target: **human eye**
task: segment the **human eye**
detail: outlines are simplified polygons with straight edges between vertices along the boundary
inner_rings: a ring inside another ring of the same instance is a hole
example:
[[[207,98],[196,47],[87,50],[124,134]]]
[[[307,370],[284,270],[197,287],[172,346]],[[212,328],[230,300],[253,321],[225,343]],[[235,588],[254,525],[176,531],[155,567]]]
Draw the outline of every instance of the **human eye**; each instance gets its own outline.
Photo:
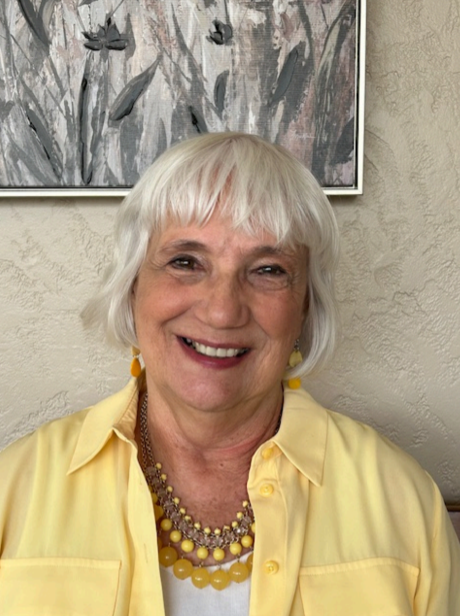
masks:
[[[270,264],[268,265],[262,265],[256,269],[256,273],[261,276],[278,277],[285,276],[287,273],[285,269],[281,266],[276,264]]]
[[[251,270],[250,277],[251,281],[254,286],[263,290],[277,289],[285,287],[289,284],[289,274],[285,268],[282,265],[274,263],[268,263],[266,264],[258,265]]]
[[[195,271],[199,266],[198,261],[194,257],[187,255],[180,255],[176,256],[169,261],[169,265],[175,269],[179,270],[188,271]]]

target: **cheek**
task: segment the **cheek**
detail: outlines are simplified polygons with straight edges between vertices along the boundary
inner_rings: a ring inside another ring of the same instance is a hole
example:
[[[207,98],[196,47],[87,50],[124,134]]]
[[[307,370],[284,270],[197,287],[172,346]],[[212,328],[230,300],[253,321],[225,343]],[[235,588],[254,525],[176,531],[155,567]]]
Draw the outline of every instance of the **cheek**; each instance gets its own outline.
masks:
[[[260,307],[258,321],[263,328],[273,339],[277,340],[284,345],[289,346],[291,338],[296,338],[300,332],[302,325],[304,312],[303,305],[299,302],[275,302],[265,301]]]
[[[143,329],[143,331],[160,329],[170,321],[184,314],[193,303],[193,299],[187,289],[178,288],[173,284],[156,284],[154,285],[139,285],[132,302],[134,319],[138,331]]]

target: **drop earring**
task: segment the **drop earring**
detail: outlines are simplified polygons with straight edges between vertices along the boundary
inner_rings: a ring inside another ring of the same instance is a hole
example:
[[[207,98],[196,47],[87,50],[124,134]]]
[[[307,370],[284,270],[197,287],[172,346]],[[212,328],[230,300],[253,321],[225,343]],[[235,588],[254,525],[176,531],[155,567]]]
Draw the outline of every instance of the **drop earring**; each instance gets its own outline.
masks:
[[[136,378],[140,376],[142,370],[141,365],[139,359],[140,353],[140,349],[134,346],[132,346],[132,359],[130,369],[131,375]]]
[[[300,342],[297,338],[294,345],[294,349],[290,355],[288,363],[290,368],[294,368],[302,362],[303,358],[300,349]],[[297,389],[301,387],[301,379],[297,377],[293,378],[288,378],[288,386],[292,389]]]

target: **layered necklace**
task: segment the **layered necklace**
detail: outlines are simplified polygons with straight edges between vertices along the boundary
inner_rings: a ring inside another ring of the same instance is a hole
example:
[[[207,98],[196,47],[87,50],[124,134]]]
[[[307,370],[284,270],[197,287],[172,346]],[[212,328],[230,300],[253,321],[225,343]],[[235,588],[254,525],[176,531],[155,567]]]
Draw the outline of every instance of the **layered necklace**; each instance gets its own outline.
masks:
[[[139,412],[141,451],[141,459],[144,473],[151,493],[157,527],[160,564],[166,567],[172,567],[175,576],[182,580],[189,578],[196,588],[203,588],[210,585],[217,590],[223,590],[232,582],[240,583],[246,580],[251,574],[255,528],[254,514],[249,500],[243,501],[242,506],[231,523],[220,528],[212,529],[192,519],[180,502],[179,497],[175,496],[173,487],[167,483],[167,475],[162,472],[162,465],[154,459],[147,422],[148,393],[146,393]],[[229,553],[237,559],[225,570],[221,565]],[[168,544],[163,545],[160,536],[163,532],[168,534]],[[211,572],[204,563],[212,559],[214,567]],[[190,557],[194,554],[200,564],[194,565]],[[241,556],[249,554],[245,562],[241,562]]]

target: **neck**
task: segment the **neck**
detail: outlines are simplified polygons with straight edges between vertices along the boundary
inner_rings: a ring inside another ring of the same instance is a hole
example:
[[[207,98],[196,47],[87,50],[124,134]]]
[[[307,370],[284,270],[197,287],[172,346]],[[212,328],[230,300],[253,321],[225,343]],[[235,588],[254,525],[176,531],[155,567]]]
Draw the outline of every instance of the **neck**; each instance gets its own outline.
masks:
[[[229,523],[241,506],[241,502],[247,498],[247,479],[252,458],[258,447],[276,433],[282,402],[281,385],[275,396],[264,398],[262,405],[250,400],[243,408],[234,408],[223,411],[202,411],[198,409],[169,405],[159,396],[152,395],[150,389],[148,400],[148,431],[155,461],[161,462],[168,477],[168,482],[194,519],[207,524],[218,526]]]

